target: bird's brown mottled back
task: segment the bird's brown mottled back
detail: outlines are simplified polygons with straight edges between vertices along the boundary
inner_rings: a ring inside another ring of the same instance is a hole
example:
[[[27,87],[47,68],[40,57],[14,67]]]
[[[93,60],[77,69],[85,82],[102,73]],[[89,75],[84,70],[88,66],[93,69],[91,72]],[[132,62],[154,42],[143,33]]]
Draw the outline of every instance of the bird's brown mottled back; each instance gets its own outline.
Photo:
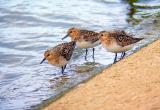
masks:
[[[51,49],[51,52],[53,52],[60,56],[63,56],[66,60],[70,60],[71,57],[75,47],[75,42],[73,41],[68,43],[63,43],[58,45]]]
[[[87,30],[80,30],[79,36],[79,40],[84,39],[86,41],[88,41],[95,42],[99,40],[98,35],[100,35],[96,32]]]
[[[143,39],[144,38],[133,38],[133,35],[128,34],[124,31],[118,30],[114,30],[114,31],[109,33],[109,36],[115,38],[118,44],[124,47],[125,46],[136,43],[137,42]]]

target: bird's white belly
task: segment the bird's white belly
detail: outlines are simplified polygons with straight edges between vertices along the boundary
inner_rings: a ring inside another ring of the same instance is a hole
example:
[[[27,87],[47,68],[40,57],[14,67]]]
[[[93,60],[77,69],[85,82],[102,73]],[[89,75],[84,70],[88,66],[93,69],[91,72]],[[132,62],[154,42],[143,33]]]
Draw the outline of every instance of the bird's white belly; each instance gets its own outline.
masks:
[[[123,47],[117,44],[113,44],[108,46],[106,44],[105,47],[107,50],[107,51],[111,52],[116,53],[124,52],[130,50],[134,45],[133,44],[129,45]]]
[[[100,43],[99,39],[98,41],[97,41],[93,43],[88,41],[89,42],[85,41],[80,41],[82,42],[78,41],[76,43],[77,47],[80,48],[92,48],[99,45]]]

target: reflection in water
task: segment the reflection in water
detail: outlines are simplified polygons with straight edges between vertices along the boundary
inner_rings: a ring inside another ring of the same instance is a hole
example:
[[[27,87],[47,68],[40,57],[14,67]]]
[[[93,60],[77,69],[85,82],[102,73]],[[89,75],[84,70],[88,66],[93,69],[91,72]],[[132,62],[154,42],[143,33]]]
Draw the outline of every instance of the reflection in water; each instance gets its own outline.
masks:
[[[129,5],[128,7],[128,11],[127,16],[128,14],[127,22],[132,25],[136,25],[140,23],[144,18],[147,18],[153,15],[154,14],[158,13],[160,10],[160,4],[158,0],[148,1],[150,0],[144,0],[146,1],[142,0],[124,0],[126,4],[127,3]]]
[[[65,84],[65,82],[71,77],[65,76],[59,76],[61,77],[56,77],[53,79],[51,79],[49,80],[50,84],[50,88],[53,89],[57,89]]]
[[[129,4],[128,9],[128,11],[127,16],[128,14],[127,22],[131,24],[131,25],[135,25],[139,23],[141,21],[135,18],[134,17],[135,13],[136,15],[137,9],[134,4],[135,3],[139,0],[124,0]]]

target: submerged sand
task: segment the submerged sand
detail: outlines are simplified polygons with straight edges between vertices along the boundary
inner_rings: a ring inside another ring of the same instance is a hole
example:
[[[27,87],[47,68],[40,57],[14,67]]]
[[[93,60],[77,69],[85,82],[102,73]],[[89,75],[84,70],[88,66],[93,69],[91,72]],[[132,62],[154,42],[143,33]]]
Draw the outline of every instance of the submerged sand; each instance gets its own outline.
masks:
[[[128,57],[127,57],[108,68],[104,70],[104,71],[85,83],[81,84],[69,92],[59,99],[54,102],[44,109],[45,110],[160,110],[160,40],[157,40],[157,41],[143,48],[139,51],[135,53]]]

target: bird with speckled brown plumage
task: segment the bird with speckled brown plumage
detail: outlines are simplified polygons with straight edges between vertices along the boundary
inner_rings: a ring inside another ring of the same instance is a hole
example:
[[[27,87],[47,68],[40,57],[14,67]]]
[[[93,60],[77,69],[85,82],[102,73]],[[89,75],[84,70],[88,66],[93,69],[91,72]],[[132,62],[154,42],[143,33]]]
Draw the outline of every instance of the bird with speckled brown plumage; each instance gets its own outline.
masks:
[[[60,44],[52,48],[47,50],[48,51],[45,51],[44,55],[44,59],[42,60],[40,64],[41,64],[46,60],[48,60],[48,63],[58,67],[61,67],[62,71],[62,75],[63,74],[67,64],[70,60],[74,50],[76,42],[75,44],[75,41],[70,41],[72,42],[64,43]]]
[[[127,34],[125,31],[121,30],[115,30],[110,32],[106,31],[103,31],[99,33],[99,36],[101,43],[106,50],[107,48],[107,51],[115,53],[114,64],[117,60],[117,53],[122,53],[121,58],[121,59],[125,56],[125,52],[131,49],[135,44],[136,43],[141,40],[145,38],[134,38],[133,35]]]
[[[72,41],[76,41],[76,44],[78,48],[86,49],[85,60],[87,60],[87,58],[88,48],[92,48],[93,50],[93,54],[92,58],[94,59],[94,51],[95,51],[94,47],[98,46],[100,43],[100,42],[98,37],[99,33],[93,31],[87,30],[83,30],[73,27],[74,28],[70,28],[68,31],[66,36],[62,38],[62,40],[69,36],[70,36]]]

